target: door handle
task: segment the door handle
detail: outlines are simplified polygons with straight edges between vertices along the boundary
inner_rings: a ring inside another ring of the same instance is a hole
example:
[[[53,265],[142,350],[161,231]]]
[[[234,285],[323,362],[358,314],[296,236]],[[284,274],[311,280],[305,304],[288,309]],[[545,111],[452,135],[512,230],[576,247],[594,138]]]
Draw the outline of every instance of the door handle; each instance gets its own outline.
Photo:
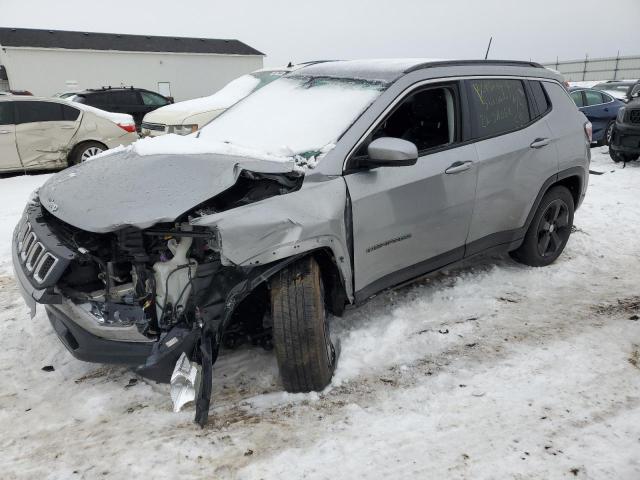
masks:
[[[73,126],[62,126],[61,129],[74,129],[77,127]]]
[[[550,142],[551,141],[547,138],[536,138],[530,145],[531,148],[541,148],[549,144]]]
[[[446,174],[454,174],[463,172],[470,169],[472,165],[473,162],[469,161],[461,162],[463,161],[457,161],[452,164],[452,165],[448,167],[445,171]]]
[[[12,131],[4,130],[0,130],[0,134],[10,134],[11,132]]]

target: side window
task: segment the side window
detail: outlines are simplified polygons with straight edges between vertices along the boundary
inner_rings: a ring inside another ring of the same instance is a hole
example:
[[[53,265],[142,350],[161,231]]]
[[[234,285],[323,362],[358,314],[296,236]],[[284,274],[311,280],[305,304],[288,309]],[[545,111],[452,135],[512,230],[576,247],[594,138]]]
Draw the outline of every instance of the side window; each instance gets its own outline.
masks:
[[[585,105],[583,98],[582,91],[575,91],[571,92],[571,97],[577,107],[584,107]]]
[[[65,121],[73,121],[77,120],[78,116],[80,115],[80,111],[77,109],[73,107],[66,105],[62,105],[62,107],[63,117]]]
[[[14,124],[14,102],[0,102],[0,125],[7,125]]]
[[[168,104],[167,100],[163,97],[154,93],[145,91],[140,91],[144,105],[151,106],[163,106]]]
[[[541,116],[551,109],[551,105],[548,96],[541,81],[530,81],[529,83],[533,97],[535,103],[537,107],[538,115]]]
[[[101,93],[91,93],[84,96],[85,100],[83,103],[92,106],[105,105],[110,104],[105,93],[99,92]]]
[[[21,102],[16,102],[17,120],[17,124],[38,122],[59,121],[64,120],[61,104],[52,102],[36,101],[23,101]]]
[[[604,103],[604,101],[601,93],[599,92],[594,91],[590,90],[585,90],[584,92],[587,106],[591,106],[598,105]]]
[[[452,87],[437,87],[419,91],[410,95],[401,103],[381,122],[357,152],[356,156],[366,156],[368,143],[380,137],[394,137],[413,142],[420,152],[455,142],[456,138],[456,90]]]
[[[531,119],[528,102],[522,80],[504,79],[475,79],[467,81],[469,102],[471,109],[473,132],[474,139],[493,136],[523,128]]]
[[[602,96],[604,103],[608,103],[614,101],[614,98],[611,96],[607,94],[602,92]]]
[[[119,91],[115,91],[109,92],[110,100],[110,104],[115,105],[136,105],[141,103],[139,99],[136,91],[132,90],[121,90]]]

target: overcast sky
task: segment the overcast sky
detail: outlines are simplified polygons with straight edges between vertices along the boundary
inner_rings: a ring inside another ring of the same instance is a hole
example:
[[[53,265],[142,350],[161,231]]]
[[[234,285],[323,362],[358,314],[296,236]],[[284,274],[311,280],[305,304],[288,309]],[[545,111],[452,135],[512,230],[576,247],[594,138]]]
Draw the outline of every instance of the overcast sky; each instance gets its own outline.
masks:
[[[640,0],[525,0],[388,0],[380,2],[375,0],[268,0],[244,1],[189,0],[119,1],[66,0],[60,3],[49,0],[0,0],[0,26],[158,35],[238,39],[267,54],[265,66],[316,59],[379,58],[386,57],[482,58],[490,36],[494,37],[490,58],[548,61],[583,58],[586,52],[592,57],[607,56],[640,54]]]

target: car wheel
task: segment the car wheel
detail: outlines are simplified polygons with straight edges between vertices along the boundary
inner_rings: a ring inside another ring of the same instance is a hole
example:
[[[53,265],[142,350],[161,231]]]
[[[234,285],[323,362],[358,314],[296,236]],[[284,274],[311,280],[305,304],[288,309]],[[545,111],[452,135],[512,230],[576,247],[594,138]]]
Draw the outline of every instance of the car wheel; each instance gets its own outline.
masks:
[[[87,142],[79,145],[75,147],[70,158],[70,165],[76,165],[84,162],[96,155],[106,150],[107,148],[106,146],[98,142]]]
[[[324,291],[320,269],[315,259],[310,256],[295,263],[279,272],[271,281],[271,305],[273,325],[273,343],[284,388],[289,392],[299,392],[320,391],[328,385],[332,377],[335,366],[336,354],[330,336],[328,317],[324,299]]]
[[[634,155],[626,154],[614,151],[610,149],[609,148],[609,153],[612,160],[616,163],[623,162],[627,162],[635,160],[639,159],[639,155]]]
[[[605,145],[609,145],[611,141],[613,135],[613,131],[615,127],[615,121],[611,120],[607,125],[604,132],[603,137],[599,144],[603,146]]]
[[[516,261],[534,267],[546,266],[554,262],[562,252],[570,236],[574,215],[574,200],[569,190],[562,186],[555,186],[544,195],[528,229],[522,244],[518,249],[510,253]]]

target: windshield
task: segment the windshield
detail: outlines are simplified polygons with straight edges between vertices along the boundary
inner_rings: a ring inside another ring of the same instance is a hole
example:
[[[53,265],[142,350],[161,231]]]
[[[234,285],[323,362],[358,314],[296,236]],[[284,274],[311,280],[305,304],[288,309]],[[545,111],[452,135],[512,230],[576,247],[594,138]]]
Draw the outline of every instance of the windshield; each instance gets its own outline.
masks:
[[[378,97],[385,87],[384,83],[358,80],[300,76],[289,76],[278,79],[244,99],[201,130],[199,138],[225,143],[262,152],[270,155],[292,157],[298,155],[306,158],[328,151],[339,138],[368,106]]]

